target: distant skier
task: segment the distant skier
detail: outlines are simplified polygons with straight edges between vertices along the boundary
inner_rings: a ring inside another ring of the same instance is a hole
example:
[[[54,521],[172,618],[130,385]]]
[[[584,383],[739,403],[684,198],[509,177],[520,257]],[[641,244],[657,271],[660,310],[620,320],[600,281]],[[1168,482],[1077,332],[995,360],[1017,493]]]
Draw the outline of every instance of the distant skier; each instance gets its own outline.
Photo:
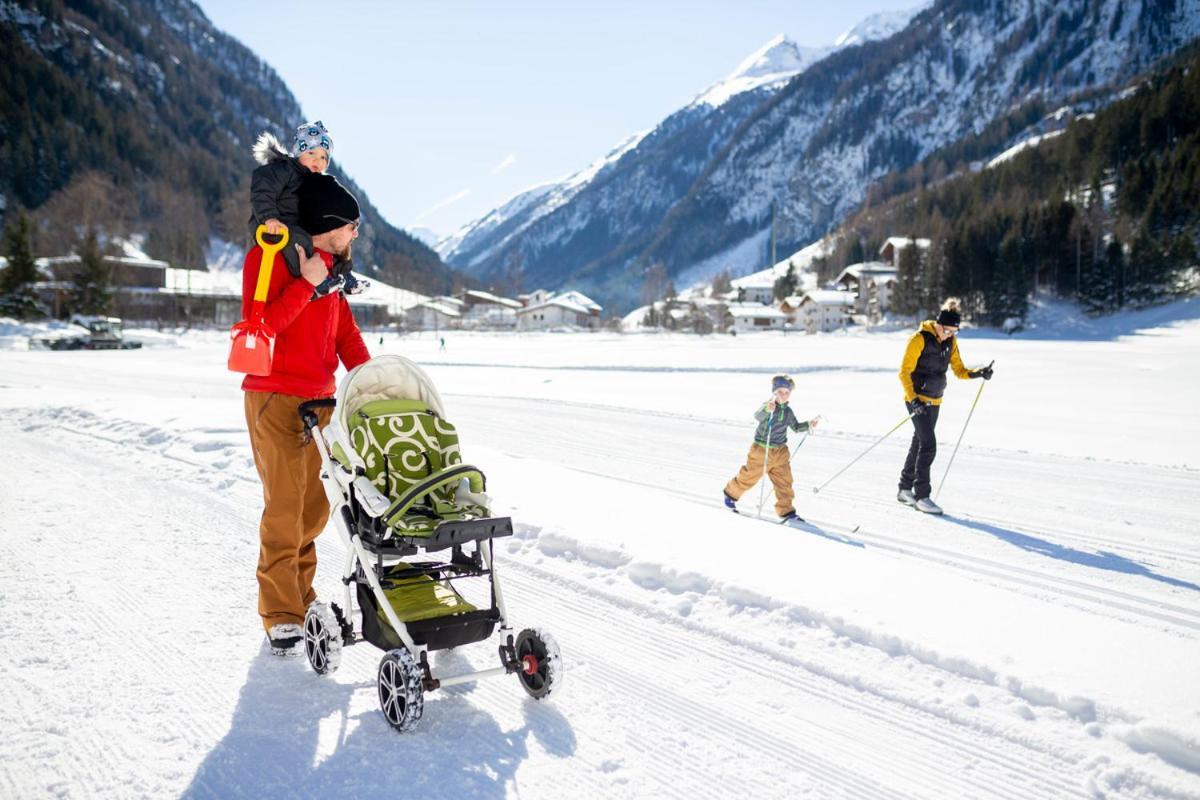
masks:
[[[961,321],[960,302],[956,297],[945,301],[935,319],[924,321],[908,342],[899,372],[899,378],[903,387],[905,405],[912,417],[914,431],[909,451],[900,476],[897,500],[928,514],[943,514],[942,510],[930,497],[930,469],[936,454],[935,429],[942,397],[947,383],[947,371],[950,367],[959,379],[982,378],[989,381],[993,373],[991,366],[970,371],[964,366],[959,353],[956,336]]]
[[[805,432],[815,428],[818,422],[817,418],[804,422],[799,421],[788,403],[794,386],[792,378],[786,375],[777,375],[772,378],[772,397],[755,412],[754,417],[758,423],[753,444],[748,452],[746,462],[725,487],[723,492],[725,505],[736,513],[736,501],[740,498],[764,477],[769,477],[774,486],[776,495],[775,511],[784,523],[799,519],[793,505],[794,494],[789,452],[787,446],[787,431]]]

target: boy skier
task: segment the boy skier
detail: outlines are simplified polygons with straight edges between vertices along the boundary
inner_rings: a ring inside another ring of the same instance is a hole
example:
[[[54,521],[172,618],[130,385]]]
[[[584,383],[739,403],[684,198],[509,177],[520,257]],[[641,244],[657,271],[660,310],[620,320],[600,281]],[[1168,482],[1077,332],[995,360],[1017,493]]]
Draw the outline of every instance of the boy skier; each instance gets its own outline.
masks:
[[[817,417],[805,422],[799,421],[788,404],[795,383],[788,375],[777,375],[772,378],[772,397],[755,412],[754,417],[758,423],[753,444],[748,452],[746,462],[724,488],[724,504],[737,514],[736,501],[766,475],[772,480],[776,495],[775,509],[782,522],[803,521],[794,510],[790,454],[787,447],[787,431],[806,432],[815,428],[818,422]]]

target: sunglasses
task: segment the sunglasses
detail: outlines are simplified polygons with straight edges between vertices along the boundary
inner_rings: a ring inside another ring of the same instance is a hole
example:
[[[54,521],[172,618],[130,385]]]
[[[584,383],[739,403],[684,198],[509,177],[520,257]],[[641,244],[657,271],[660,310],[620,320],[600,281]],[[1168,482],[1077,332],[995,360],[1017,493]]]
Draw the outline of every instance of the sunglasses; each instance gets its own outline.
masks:
[[[334,214],[326,214],[325,217],[334,219],[346,224],[352,225],[357,232],[360,229],[361,225],[361,220],[350,220]]]

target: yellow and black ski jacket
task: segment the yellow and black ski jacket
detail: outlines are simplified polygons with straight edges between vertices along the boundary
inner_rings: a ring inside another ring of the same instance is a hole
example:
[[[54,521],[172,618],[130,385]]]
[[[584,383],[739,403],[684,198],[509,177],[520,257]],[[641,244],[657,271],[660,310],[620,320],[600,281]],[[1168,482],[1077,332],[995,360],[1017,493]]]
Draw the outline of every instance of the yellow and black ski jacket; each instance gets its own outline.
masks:
[[[947,369],[951,367],[958,378],[967,379],[971,377],[969,371],[962,362],[957,345],[957,336],[952,336],[942,342],[938,341],[933,319],[922,323],[918,331],[909,339],[899,372],[899,377],[904,390],[904,399],[907,404],[916,398],[933,405],[939,405],[947,383]]]

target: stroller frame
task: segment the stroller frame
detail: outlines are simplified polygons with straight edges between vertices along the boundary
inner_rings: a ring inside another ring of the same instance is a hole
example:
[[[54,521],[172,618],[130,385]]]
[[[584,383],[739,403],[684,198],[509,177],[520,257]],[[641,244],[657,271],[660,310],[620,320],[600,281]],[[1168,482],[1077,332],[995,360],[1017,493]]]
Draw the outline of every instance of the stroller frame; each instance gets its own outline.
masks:
[[[338,668],[341,648],[364,640],[385,650],[378,677],[381,706],[389,724],[401,733],[412,729],[422,716],[424,692],[501,675],[516,674],[526,692],[540,701],[561,681],[560,654],[552,636],[539,629],[524,629],[514,638],[494,563],[493,540],[514,533],[510,517],[492,517],[441,521],[429,536],[406,536],[390,529],[383,516],[391,502],[377,490],[360,467],[341,464],[332,457],[332,443],[321,430],[316,409],[337,407],[336,398],[307,401],[298,408],[306,436],[317,446],[321,460],[320,478],[330,505],[331,519],[347,551],[342,571],[345,615],[336,604],[312,603],[306,615],[304,627],[305,652],[315,672],[327,675]],[[424,576],[448,588],[452,580],[487,577],[489,584],[490,607],[414,621],[403,622],[384,592],[403,581]],[[453,675],[436,675],[427,652],[487,640],[498,628],[501,635],[498,667]],[[449,560],[400,563],[405,556],[451,550]],[[473,466],[459,465],[443,472],[442,480],[453,480],[457,472],[478,472]],[[361,634],[354,630],[355,593],[361,615]],[[383,614],[392,631],[387,631],[375,620],[374,613]],[[458,492],[487,501],[486,496],[472,494],[463,483]],[[421,491],[425,487],[414,486],[406,495]],[[474,543],[473,553],[463,547]]]

